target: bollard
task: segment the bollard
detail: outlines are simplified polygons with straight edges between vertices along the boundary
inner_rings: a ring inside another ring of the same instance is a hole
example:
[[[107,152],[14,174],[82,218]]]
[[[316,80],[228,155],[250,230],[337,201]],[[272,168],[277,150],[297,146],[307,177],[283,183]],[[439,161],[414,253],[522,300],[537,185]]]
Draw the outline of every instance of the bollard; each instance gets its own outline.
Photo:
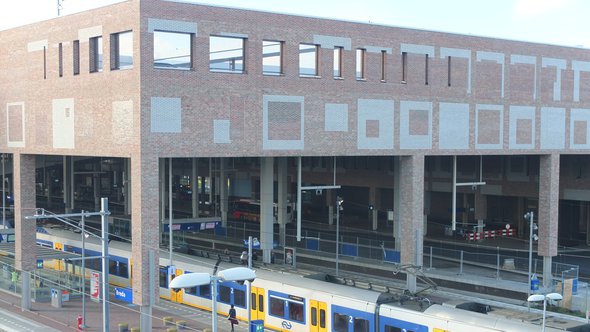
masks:
[[[77,326],[78,330],[82,330],[83,319],[81,315],[78,315],[77,318]]]
[[[166,326],[170,326],[174,325],[174,321],[173,317],[169,316],[165,316],[164,318],[163,316],[163,325]]]
[[[118,332],[127,332],[129,331],[128,326],[128,324],[126,323],[119,323],[118,326]]]

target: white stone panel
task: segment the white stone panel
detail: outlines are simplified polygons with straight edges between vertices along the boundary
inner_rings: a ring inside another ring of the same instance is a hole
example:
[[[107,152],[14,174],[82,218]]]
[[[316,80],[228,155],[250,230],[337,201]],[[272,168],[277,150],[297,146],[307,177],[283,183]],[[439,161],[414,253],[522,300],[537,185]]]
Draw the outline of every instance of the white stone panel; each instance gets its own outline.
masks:
[[[584,109],[572,108],[570,115],[570,149],[590,149],[590,109]],[[575,144],[575,138],[574,136],[575,132],[574,127],[576,121],[586,122],[586,126],[585,130],[586,136],[586,144]]]
[[[53,148],[75,149],[75,137],[74,133],[75,119],[74,98],[68,98],[66,99],[53,99],[52,104],[52,118],[53,140]]]
[[[151,99],[151,133],[181,133],[181,98],[153,97]]]
[[[509,149],[534,149],[535,143],[535,107],[531,106],[510,106],[509,119]],[[517,141],[517,122],[522,119],[531,121],[531,142],[528,144],[519,144]]]
[[[529,64],[534,66],[533,85],[533,100],[536,100],[537,80],[537,63],[536,58],[535,56],[519,55],[511,55],[511,64]]]
[[[228,120],[214,120],[213,126],[214,134],[214,143],[224,144],[231,143],[230,134],[230,121]]]
[[[78,38],[80,42],[81,43],[88,42],[90,38],[100,36],[102,36],[102,25],[97,25],[99,26],[95,26],[81,29],[78,30]]]
[[[394,100],[370,99],[358,99],[357,122],[357,145],[358,149],[393,149],[394,139]],[[367,137],[366,126],[368,121],[378,121],[379,125],[379,133],[378,137]]]
[[[184,33],[188,33],[197,34],[197,23],[193,22],[160,19],[152,18],[148,18],[148,32],[153,33],[155,30],[166,31]]]
[[[400,101],[400,149],[430,149],[432,146],[432,102],[405,101]],[[426,111],[427,115],[427,121],[426,125],[428,133],[421,135],[412,134],[410,126],[411,119],[410,110]]]
[[[467,78],[467,93],[471,92],[471,49],[462,49],[452,48],[440,47],[440,58],[444,58],[448,56],[462,58],[468,59]]]
[[[334,36],[322,35],[313,35],[313,43],[321,46],[321,48],[325,48],[332,49],[336,47],[341,47],[345,50],[351,50],[351,38]]]
[[[400,46],[400,52],[403,53],[426,54],[430,55],[428,56],[430,57],[434,57],[434,47],[429,45],[413,44],[409,44],[401,43]]]
[[[41,51],[48,48],[48,41],[49,40],[46,39],[42,40],[30,42],[27,45],[27,50],[28,52]]]
[[[326,103],[325,106],[325,116],[324,114],[325,122],[325,131],[346,132],[348,131],[348,104],[338,104]]]
[[[304,150],[304,97],[300,96],[276,95],[263,95],[263,149],[268,150]],[[300,113],[298,116],[300,120],[300,139],[286,140],[273,140],[269,139],[269,111],[268,106],[269,102],[283,102],[300,103]]]
[[[565,108],[543,107],[541,109],[540,149],[565,149]]]
[[[561,72],[566,69],[567,63],[566,59],[560,59],[543,57],[542,60],[542,64],[541,64],[543,68],[550,67],[556,67],[556,79],[553,85],[554,96],[553,97],[554,101],[561,101]]]
[[[392,54],[392,48],[390,47],[371,46],[370,46],[364,46],[363,48],[369,53],[380,53],[384,50],[386,54]]]
[[[590,62],[582,61],[572,61],[572,68],[574,72],[573,98],[575,102],[579,102],[580,100],[580,72],[583,71],[590,72]]]
[[[469,149],[469,133],[470,129],[469,120],[469,104],[457,103],[439,103],[439,149]]]

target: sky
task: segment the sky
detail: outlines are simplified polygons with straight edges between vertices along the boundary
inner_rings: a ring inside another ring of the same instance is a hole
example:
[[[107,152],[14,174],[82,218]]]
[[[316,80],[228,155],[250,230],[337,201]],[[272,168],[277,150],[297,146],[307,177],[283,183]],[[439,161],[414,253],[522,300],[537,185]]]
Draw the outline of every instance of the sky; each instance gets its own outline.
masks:
[[[187,2],[261,10],[266,11],[344,20],[472,35],[576,47],[590,48],[590,22],[588,18],[590,11],[590,1],[586,0],[362,0],[216,0],[182,0]],[[6,29],[56,17],[58,0],[2,0],[2,8],[0,12],[0,30]],[[122,0],[61,0],[61,16],[118,2]]]

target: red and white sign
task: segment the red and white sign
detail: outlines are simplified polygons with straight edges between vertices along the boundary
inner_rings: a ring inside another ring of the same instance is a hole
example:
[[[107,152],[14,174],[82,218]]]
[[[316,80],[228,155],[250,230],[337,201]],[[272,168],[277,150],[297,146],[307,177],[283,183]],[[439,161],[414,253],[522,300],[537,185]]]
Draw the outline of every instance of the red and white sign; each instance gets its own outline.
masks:
[[[91,272],[90,281],[90,290],[91,298],[93,301],[100,302],[100,282],[101,276],[100,272],[93,272],[95,271]]]

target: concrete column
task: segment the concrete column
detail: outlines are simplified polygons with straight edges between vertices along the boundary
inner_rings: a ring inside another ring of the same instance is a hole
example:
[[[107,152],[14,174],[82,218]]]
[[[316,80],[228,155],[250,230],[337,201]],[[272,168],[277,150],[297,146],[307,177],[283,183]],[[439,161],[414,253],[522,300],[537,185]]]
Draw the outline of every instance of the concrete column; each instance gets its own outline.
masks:
[[[401,227],[401,259],[400,263],[403,265],[412,265],[418,268],[422,268],[423,235],[424,203],[424,156],[420,155],[402,156],[400,159],[400,187],[402,195],[400,199],[401,207],[400,211]],[[416,274],[407,273],[407,287],[410,292],[416,292]]]
[[[330,225],[334,225],[336,216],[335,203],[336,205],[336,191],[334,190],[327,190],[325,191],[326,195],[326,201],[328,208],[328,224]]]
[[[198,218],[200,214],[199,211],[199,192],[200,194],[198,183],[198,158],[192,158],[192,163],[191,186],[191,192],[192,190],[191,202],[192,218]]]
[[[288,201],[288,166],[286,157],[282,157],[278,159],[278,168],[277,172],[278,190],[278,199],[277,206],[278,210],[279,236],[279,241],[281,246],[285,246],[286,240],[286,224],[292,221],[288,219],[287,209]]]
[[[550,287],[552,282],[551,265],[551,257],[557,256],[558,238],[558,224],[559,190],[560,154],[552,154],[540,156],[539,190],[538,233],[539,238],[538,245],[538,255],[543,256],[543,287]]]
[[[125,160],[124,158],[124,167],[125,171],[124,173],[123,180],[124,206],[125,214],[130,216],[131,212],[131,199],[130,199],[132,191],[131,188],[132,183],[132,179],[130,175],[131,169],[131,163],[130,159],[126,158]]]
[[[377,201],[377,188],[373,186],[372,186],[370,187],[369,188],[369,205],[373,205],[374,210],[368,210],[368,206],[367,208],[368,220],[371,226],[370,226],[372,230],[376,230],[377,228],[377,212],[378,208]]]
[[[394,209],[393,214],[393,234],[396,252],[401,250],[400,217],[401,219],[401,193],[400,174],[401,170],[400,163],[400,157],[395,156],[393,159],[393,163],[394,171],[393,169],[394,181],[393,193],[394,197],[393,208]]]
[[[136,180],[132,184],[132,221],[131,226],[133,235],[132,242],[133,279],[132,278],[133,303],[140,306],[140,313],[149,313],[154,302],[159,297],[158,264],[158,254],[157,245],[160,233],[158,209],[154,209],[158,204],[158,186],[160,171],[164,171],[164,167],[159,167],[159,160],[157,155],[143,154],[133,154],[131,158],[131,170]],[[140,331],[152,331],[151,319],[140,319]]]
[[[260,218],[261,216],[260,225],[260,239],[259,239],[263,253],[263,261],[270,264],[270,256],[273,244],[273,224],[274,220],[273,211],[273,200],[274,192],[273,194],[274,172],[274,159],[271,157],[262,157],[260,165],[260,191],[261,211]]]
[[[223,227],[227,227],[228,202],[228,193],[226,173],[225,167],[226,163],[226,158],[219,158],[219,197],[221,217],[222,221]]]
[[[63,200],[65,213],[70,213],[72,209],[70,202],[70,195],[71,191],[72,183],[70,176],[72,170],[69,168],[70,164],[69,161],[73,157],[63,156],[62,161],[63,159]]]
[[[483,232],[483,226],[487,217],[487,196],[481,193],[481,188],[479,188],[475,193],[474,199],[475,219],[478,225],[478,232]]]
[[[21,274],[22,290],[21,305],[23,310],[31,310],[31,300],[29,288],[30,274],[36,267],[36,221],[23,219],[28,215],[33,215],[36,203],[35,192],[35,175],[36,159],[34,155],[17,154],[13,154],[13,171],[14,201],[15,207],[14,211],[15,233],[15,267]]]
[[[100,160],[101,159],[97,158],[98,159],[97,161],[93,163],[93,195],[94,199],[95,211],[100,211],[100,185],[101,187],[100,180]]]

